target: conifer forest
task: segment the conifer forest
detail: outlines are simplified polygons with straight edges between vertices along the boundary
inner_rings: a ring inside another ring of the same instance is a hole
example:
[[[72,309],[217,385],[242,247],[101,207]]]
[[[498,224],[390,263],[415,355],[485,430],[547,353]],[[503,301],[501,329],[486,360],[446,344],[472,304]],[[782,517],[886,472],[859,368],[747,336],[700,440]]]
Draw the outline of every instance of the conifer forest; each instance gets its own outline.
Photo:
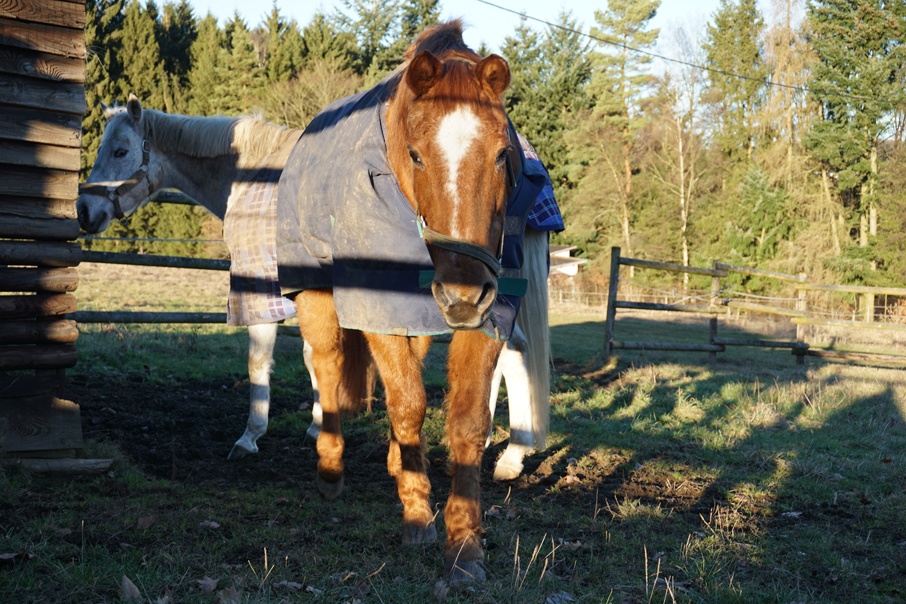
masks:
[[[906,287],[906,45],[906,0],[723,0],[709,18],[659,30],[650,26],[661,0],[601,0],[593,23],[580,23],[567,11],[548,26],[524,19],[496,50],[509,61],[513,79],[506,98],[509,114],[517,129],[533,143],[549,170],[567,227],[551,242],[577,246],[572,254],[589,259],[580,277],[588,283],[606,280],[611,246],[620,246],[624,256],[709,267],[713,260],[794,274],[804,272],[817,282]],[[188,0],[158,4],[153,0],[87,0],[87,113],[83,120],[82,172],[87,176],[100,143],[104,119],[100,103],[124,102],[130,92],[138,95],[144,107],[191,115],[238,115],[259,113],[274,123],[302,129],[330,101],[370,87],[395,68],[412,37],[441,18],[440,0],[344,0],[345,10],[317,14],[308,24],[286,18],[275,2],[259,24],[238,13],[221,26],[212,14],[198,15]],[[132,222],[111,226],[105,237],[201,239],[219,235],[219,226],[201,208],[149,203]],[[204,255],[200,244],[121,242],[87,241],[97,249]],[[754,292],[767,285],[753,280],[743,285]]]

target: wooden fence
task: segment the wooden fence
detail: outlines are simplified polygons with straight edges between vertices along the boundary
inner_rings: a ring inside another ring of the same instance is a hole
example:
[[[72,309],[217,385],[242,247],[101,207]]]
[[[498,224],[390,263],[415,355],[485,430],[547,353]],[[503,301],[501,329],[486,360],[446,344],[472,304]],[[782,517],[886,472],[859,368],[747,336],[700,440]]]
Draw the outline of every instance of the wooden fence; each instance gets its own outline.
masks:
[[[79,334],[74,321],[64,316],[74,310],[81,249],[75,241],[79,231],[75,212],[80,164],[81,120],[86,108],[84,89],[86,52],[84,38],[86,14],[84,0],[38,0],[0,3],[0,175],[0,330],[0,450],[48,454],[83,446],[78,405],[64,399],[65,371],[78,360],[74,344]]]
[[[873,312],[875,295],[906,296],[906,288],[887,288],[814,284],[803,274],[795,275],[731,265],[715,261],[711,269],[622,257],[617,246],[612,251],[605,334],[605,356],[610,359],[615,349],[644,350],[666,350],[708,352],[715,358],[717,352],[725,352],[727,346],[744,346],[789,349],[801,365],[805,356],[851,360],[876,360],[894,363],[906,363],[906,355],[881,354],[868,351],[835,351],[812,348],[805,340],[804,325],[840,326],[852,328],[906,331],[906,325],[875,321]],[[625,266],[707,276],[711,276],[711,289],[706,304],[666,304],[624,301],[619,300],[620,266]],[[648,342],[619,341],[615,339],[615,321],[617,309],[628,309],[694,313],[710,315],[708,343]],[[749,313],[784,316],[797,326],[795,341],[718,337],[718,317],[726,313],[728,309],[735,309]],[[797,291],[796,308],[735,300],[736,293],[721,287],[721,280],[731,273],[735,273],[783,281],[792,283]],[[806,293],[812,291],[849,293],[865,296],[865,321],[845,321],[814,316],[806,307]]]

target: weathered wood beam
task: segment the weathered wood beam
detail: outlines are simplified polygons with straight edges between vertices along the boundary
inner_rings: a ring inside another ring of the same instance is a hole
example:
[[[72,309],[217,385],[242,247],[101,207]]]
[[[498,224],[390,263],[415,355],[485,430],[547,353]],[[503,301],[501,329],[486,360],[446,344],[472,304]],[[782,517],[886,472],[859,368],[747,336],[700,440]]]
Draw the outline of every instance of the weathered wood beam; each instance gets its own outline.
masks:
[[[0,114],[0,138],[78,148],[81,146],[81,116],[29,108],[5,107]]]
[[[32,318],[56,316],[75,312],[77,307],[77,299],[71,294],[40,294],[26,295],[0,295],[0,320],[6,320],[22,318]]]
[[[0,265],[29,265],[51,267],[70,267],[77,266],[82,261],[82,250],[79,244],[75,242],[18,241],[12,241],[0,240]]]
[[[34,346],[0,346],[0,371],[4,371],[24,369],[45,369],[72,368],[76,363],[78,358],[75,345],[36,345]]]
[[[63,199],[76,198],[78,194],[78,182],[79,176],[77,171],[66,171],[15,165],[0,165],[0,170],[4,174],[3,188],[4,194],[29,197]]]
[[[0,72],[54,81],[78,83],[84,84],[86,74],[85,61],[74,58],[38,52],[22,48],[15,48],[0,46]]]
[[[76,342],[79,334],[75,320],[59,319],[57,320],[36,320],[6,321],[0,322],[0,345],[54,344],[70,344]]]
[[[145,254],[83,251],[82,263],[105,263],[144,266],[172,267],[227,271],[230,267],[230,260],[166,256],[161,256]]]
[[[67,316],[79,323],[163,323],[190,324],[196,323],[203,324],[226,324],[226,313],[162,312],[98,311],[78,311]]]
[[[4,45],[28,49],[36,51],[76,58],[84,60],[87,56],[85,42],[84,30],[80,28],[63,27],[38,23],[29,23],[7,18],[0,17],[0,45]]]
[[[753,268],[736,266],[718,262],[714,263],[715,268],[726,271],[755,276],[761,276],[789,282],[800,282],[807,281],[806,275],[793,275]]]
[[[0,73],[0,103],[16,106],[48,110],[83,115],[87,110],[84,87],[83,83],[71,83],[45,80],[9,74]],[[0,7],[4,2],[0,1]]]
[[[0,291],[11,292],[44,292],[61,293],[75,291],[78,286],[79,278],[78,271],[73,268],[0,268]]]
[[[6,140],[0,147],[0,164],[9,164],[68,171],[73,172],[78,172],[80,168],[80,149],[76,148],[9,140]]]

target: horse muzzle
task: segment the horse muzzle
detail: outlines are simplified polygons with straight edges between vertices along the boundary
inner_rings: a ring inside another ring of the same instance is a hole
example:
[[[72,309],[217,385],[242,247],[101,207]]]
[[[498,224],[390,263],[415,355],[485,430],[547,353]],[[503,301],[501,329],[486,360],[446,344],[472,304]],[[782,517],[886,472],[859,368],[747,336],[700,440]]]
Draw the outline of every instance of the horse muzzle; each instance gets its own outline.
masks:
[[[435,280],[432,284],[432,293],[443,314],[445,321],[450,328],[456,330],[475,330],[481,328],[486,322],[490,316],[497,293],[496,279],[489,275],[479,285],[463,285]]]
[[[87,200],[88,195],[80,195],[77,204],[77,215],[79,224],[82,230],[90,234],[95,234],[101,232],[109,225],[113,218],[113,213],[102,208],[111,204],[107,203],[92,203]],[[106,202],[106,198],[102,198]]]

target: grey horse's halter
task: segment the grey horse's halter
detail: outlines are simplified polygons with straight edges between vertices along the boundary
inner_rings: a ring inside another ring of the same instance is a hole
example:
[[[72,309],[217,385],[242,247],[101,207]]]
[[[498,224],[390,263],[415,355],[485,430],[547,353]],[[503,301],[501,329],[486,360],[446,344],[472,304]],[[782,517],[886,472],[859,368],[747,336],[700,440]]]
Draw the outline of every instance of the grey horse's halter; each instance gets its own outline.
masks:
[[[118,186],[108,186],[90,183],[79,185],[79,193],[85,193],[104,196],[111,200],[114,206],[114,214],[117,219],[122,220],[125,216],[120,204],[119,197],[130,191],[140,184],[143,180],[147,181],[150,193],[152,187],[149,176],[150,152],[150,141],[146,139],[141,143],[142,153],[142,163],[138,169]]]

